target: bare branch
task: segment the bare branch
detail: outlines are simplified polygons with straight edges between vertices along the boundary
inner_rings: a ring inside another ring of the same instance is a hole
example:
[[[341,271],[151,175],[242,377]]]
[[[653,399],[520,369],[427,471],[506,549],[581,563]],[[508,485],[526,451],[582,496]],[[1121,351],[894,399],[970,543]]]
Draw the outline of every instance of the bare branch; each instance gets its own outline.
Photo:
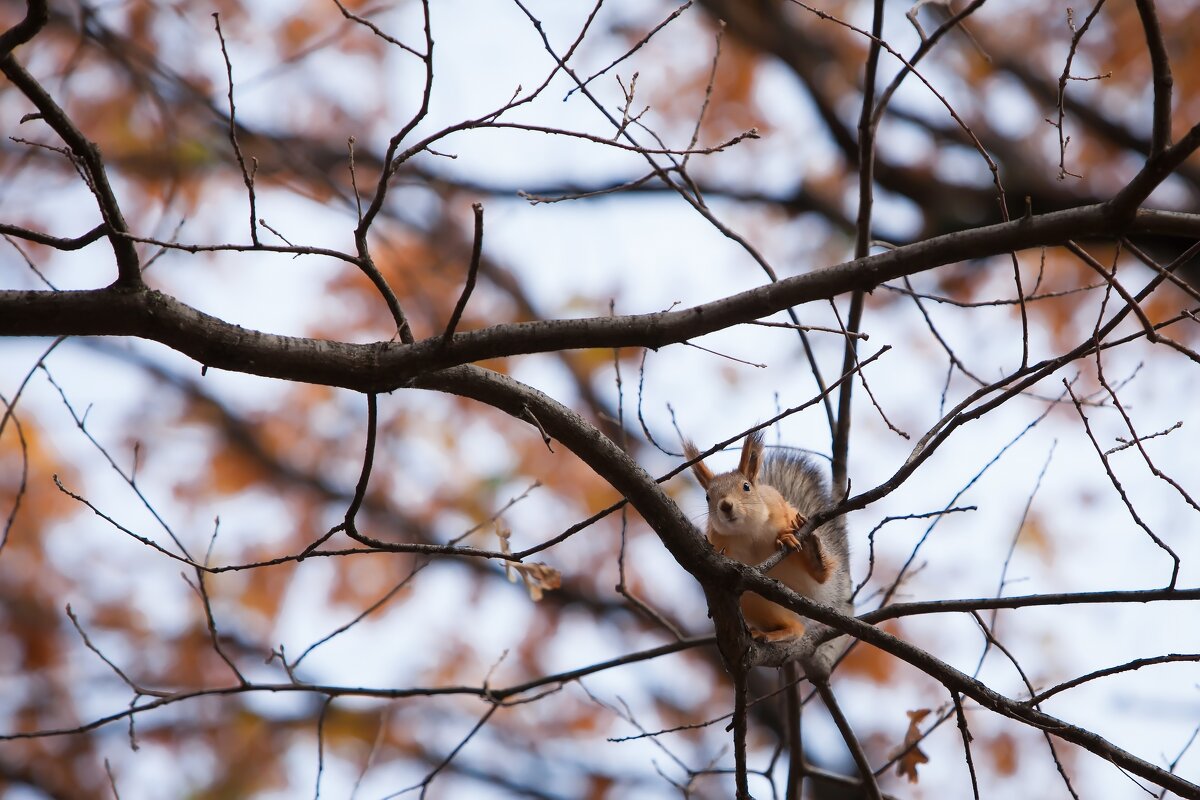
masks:
[[[868,760],[858,739],[840,707],[827,679],[814,679],[813,683],[834,720],[857,766],[865,795],[874,800],[883,800],[880,790]]]
[[[212,15],[226,69],[228,92],[228,136],[238,164],[248,196],[251,240],[256,247],[260,244],[257,229],[258,219],[254,181],[254,175],[257,170],[257,163],[255,159],[253,169],[248,170],[237,136],[236,109],[233,93],[234,87],[232,68],[220,22],[219,14],[215,11]]]
[[[1096,205],[950,234],[794,277],[693,308],[652,314],[502,325],[458,334],[445,346],[439,336],[411,344],[354,345],[248,331],[191,308],[158,291],[121,292],[110,290],[47,292],[0,291],[0,335],[135,335],[160,342],[206,365],[247,373],[369,391],[392,390],[416,373],[506,355],[583,347],[658,347],[759,318],[809,301],[829,299],[858,287],[870,286],[949,263],[1110,232],[1107,207]],[[1134,227],[1146,232],[1200,235],[1200,215],[1145,211],[1138,213]]]
[[[1152,67],[1154,100],[1153,101],[1153,127],[1151,137],[1150,157],[1155,157],[1170,145],[1171,137],[1172,97],[1173,80],[1165,42],[1153,0],[1136,0],[1136,6],[1142,23]]]
[[[483,204],[475,203],[472,207],[474,214],[474,234],[471,257],[463,290],[456,304],[443,336],[443,342],[449,342],[465,309],[470,296],[474,288],[482,254],[483,230]]]
[[[1171,589],[1175,588],[1181,566],[1181,559],[1175,551],[1145,523],[1134,507],[1125,490],[1112,468],[1107,457],[1097,441],[1088,419],[1069,384],[1064,379],[1064,384],[1070,394],[1087,435],[1103,464],[1110,481],[1124,503],[1135,523],[1146,532],[1152,541],[1170,557],[1173,565],[1166,588]]]
[[[118,276],[114,285],[126,289],[135,289],[143,285],[138,257],[132,243],[123,237],[130,231],[109,181],[99,150],[95,144],[88,140],[47,92],[11,55],[7,54],[0,58],[0,70],[37,108],[40,116],[66,144],[85,172],[89,187],[95,195],[117,263]],[[29,19],[33,18],[33,9],[37,7],[45,8],[45,3],[40,0],[33,0]],[[30,38],[40,27],[39,23],[32,32],[22,29]]]

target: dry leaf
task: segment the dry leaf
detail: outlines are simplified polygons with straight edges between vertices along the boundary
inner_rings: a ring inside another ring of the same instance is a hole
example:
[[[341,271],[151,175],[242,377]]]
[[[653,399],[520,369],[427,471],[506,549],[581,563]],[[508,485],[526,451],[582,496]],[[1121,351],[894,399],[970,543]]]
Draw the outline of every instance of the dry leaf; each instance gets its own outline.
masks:
[[[516,564],[512,567],[519,572],[526,585],[532,599],[536,602],[541,600],[545,592],[559,588],[561,584],[561,575],[559,571],[543,563],[534,563],[528,564]]]
[[[533,601],[537,602],[541,600],[545,592],[559,588],[561,584],[561,572],[546,564],[538,562],[528,564],[505,561],[504,566],[505,572],[510,582],[515,582],[518,574],[524,582]],[[501,553],[511,554],[510,544],[511,530],[498,524],[497,529]]]
[[[1005,776],[1010,776],[1016,774],[1018,767],[1018,752],[1017,743],[1014,737],[1006,733],[1002,733],[991,740],[989,751],[995,764],[998,773]]]
[[[930,761],[917,744],[923,735],[919,727],[920,721],[931,712],[929,708],[906,712],[909,718],[909,725],[905,735],[903,744],[895,749],[889,754],[889,758],[897,759],[897,774],[907,777],[910,783],[918,783],[918,777],[917,766]]]
[[[496,527],[496,533],[499,540],[500,551],[506,555],[511,554],[510,537],[511,539],[511,530],[497,522]],[[504,561],[503,564],[506,576],[510,582],[515,582],[516,578],[513,571],[513,562],[508,561]]]

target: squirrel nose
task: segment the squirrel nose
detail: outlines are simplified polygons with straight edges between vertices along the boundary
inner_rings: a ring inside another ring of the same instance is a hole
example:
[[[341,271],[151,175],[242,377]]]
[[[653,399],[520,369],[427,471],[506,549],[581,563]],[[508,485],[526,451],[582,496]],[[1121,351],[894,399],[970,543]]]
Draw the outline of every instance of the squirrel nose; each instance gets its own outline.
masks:
[[[728,500],[722,500],[719,504],[719,508],[722,512],[727,514],[731,512],[733,507],[731,502]]]

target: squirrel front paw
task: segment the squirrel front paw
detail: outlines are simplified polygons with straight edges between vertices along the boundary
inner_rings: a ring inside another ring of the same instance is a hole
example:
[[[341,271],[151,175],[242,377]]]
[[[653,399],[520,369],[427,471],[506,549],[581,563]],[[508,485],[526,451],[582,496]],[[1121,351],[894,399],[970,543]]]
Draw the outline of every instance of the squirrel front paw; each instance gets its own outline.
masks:
[[[800,551],[800,542],[795,533],[790,530],[786,530],[779,533],[777,537],[777,546],[796,551]]]
[[[807,519],[804,515],[797,511],[786,529],[780,532],[777,537],[777,542],[778,546],[787,548],[793,550],[800,550],[801,544],[797,534],[807,523]]]

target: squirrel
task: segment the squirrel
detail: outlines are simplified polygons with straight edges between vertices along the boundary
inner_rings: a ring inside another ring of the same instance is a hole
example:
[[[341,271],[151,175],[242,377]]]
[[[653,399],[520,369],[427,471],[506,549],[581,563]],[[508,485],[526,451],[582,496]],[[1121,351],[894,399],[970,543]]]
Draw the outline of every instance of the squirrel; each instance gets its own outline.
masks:
[[[842,517],[824,523],[801,541],[796,535],[811,515],[832,504],[830,492],[819,469],[806,458],[795,454],[772,454],[764,459],[761,431],[745,438],[737,470],[715,475],[701,460],[691,466],[705,492],[708,506],[707,539],[714,548],[728,557],[753,566],[763,562],[782,546],[792,551],[767,574],[801,595],[846,614],[852,613],[848,539]],[[805,618],[752,592],[744,592],[739,599],[742,611],[755,639],[772,642],[805,634]],[[683,442],[685,457],[695,459],[700,453],[691,441]]]

